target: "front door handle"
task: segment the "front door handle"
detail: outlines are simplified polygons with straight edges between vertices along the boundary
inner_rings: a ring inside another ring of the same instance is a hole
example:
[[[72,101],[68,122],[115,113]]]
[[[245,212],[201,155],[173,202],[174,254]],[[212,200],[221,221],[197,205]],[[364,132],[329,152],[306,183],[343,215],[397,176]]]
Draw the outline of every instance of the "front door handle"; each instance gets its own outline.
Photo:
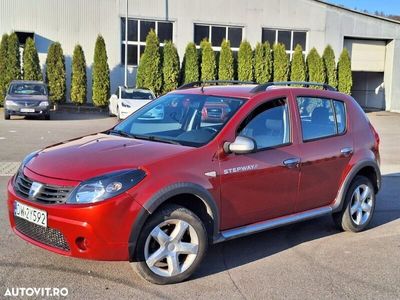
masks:
[[[350,156],[353,152],[353,149],[350,147],[347,147],[343,148],[340,150],[341,154],[342,155],[346,157]]]
[[[287,159],[283,161],[283,165],[287,167],[288,168],[298,168],[300,165],[300,158],[290,158],[288,159]]]

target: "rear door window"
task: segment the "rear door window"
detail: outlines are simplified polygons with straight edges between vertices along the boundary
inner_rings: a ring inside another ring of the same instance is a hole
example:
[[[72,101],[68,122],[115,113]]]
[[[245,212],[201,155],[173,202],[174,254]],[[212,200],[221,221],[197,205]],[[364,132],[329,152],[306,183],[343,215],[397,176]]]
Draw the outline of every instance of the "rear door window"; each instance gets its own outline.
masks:
[[[303,141],[308,141],[333,136],[344,133],[346,129],[346,116],[344,103],[340,101],[330,99],[313,97],[297,97],[297,103],[301,121],[302,133]]]

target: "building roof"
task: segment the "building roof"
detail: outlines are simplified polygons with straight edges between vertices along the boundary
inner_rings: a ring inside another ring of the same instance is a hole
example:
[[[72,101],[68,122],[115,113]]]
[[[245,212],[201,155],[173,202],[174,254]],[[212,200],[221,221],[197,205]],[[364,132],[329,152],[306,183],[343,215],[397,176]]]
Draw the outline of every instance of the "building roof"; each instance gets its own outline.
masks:
[[[322,0],[312,0],[316,2],[317,2],[330,6],[343,10],[358,14],[377,19],[393,23],[400,25],[400,21],[380,16],[379,16],[369,13],[364,12],[349,8],[339,5],[335,4]]]

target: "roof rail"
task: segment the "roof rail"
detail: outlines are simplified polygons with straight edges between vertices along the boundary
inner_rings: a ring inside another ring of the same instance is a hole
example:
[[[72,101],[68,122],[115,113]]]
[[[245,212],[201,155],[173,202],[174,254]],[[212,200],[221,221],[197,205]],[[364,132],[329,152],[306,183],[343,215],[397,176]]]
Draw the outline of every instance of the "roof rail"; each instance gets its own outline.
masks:
[[[178,87],[178,90],[186,89],[196,87],[200,87],[204,88],[205,85],[210,85],[229,84],[255,84],[255,82],[249,81],[229,80],[210,80],[208,81],[196,81],[181,85],[182,86]]]
[[[324,83],[312,82],[292,81],[286,81],[282,82],[269,82],[261,84],[260,84],[251,90],[252,93],[256,93],[264,91],[270,87],[275,86],[283,86],[300,85],[305,87],[316,86],[323,87],[323,89],[331,91],[337,91],[336,88]]]

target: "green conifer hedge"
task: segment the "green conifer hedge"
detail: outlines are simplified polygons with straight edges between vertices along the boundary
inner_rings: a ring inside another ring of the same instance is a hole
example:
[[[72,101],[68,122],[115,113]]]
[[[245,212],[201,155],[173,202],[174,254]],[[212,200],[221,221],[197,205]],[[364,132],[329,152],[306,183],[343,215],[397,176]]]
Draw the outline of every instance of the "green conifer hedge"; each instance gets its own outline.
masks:
[[[74,47],[72,61],[71,80],[71,84],[70,97],[72,102],[78,105],[84,104],[87,99],[87,83],[86,66],[86,62],[84,52],[81,46],[79,44]]]
[[[66,87],[66,81],[65,60],[62,48],[60,43],[56,42],[50,45],[47,56],[46,61],[46,81],[48,85],[51,102],[57,103],[65,101]]]
[[[98,35],[95,45],[93,62],[92,75],[92,101],[95,106],[104,106],[108,105],[110,93],[110,73],[109,69],[107,53],[104,38],[100,35]]]

